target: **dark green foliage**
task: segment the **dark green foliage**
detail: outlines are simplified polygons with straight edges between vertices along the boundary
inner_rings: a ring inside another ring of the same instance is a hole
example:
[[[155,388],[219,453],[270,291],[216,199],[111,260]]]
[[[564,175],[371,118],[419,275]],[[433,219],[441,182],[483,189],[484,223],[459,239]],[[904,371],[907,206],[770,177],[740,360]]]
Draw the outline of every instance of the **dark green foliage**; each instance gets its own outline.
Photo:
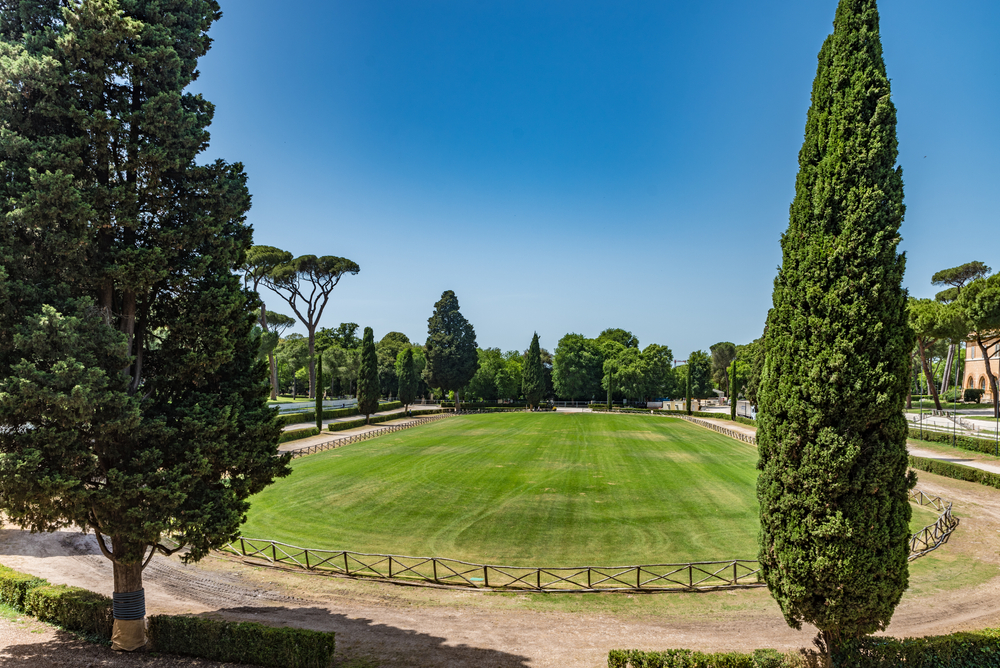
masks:
[[[717,395],[713,392],[712,373],[712,361],[710,355],[703,351],[695,351],[690,354],[687,367],[691,386],[691,396],[700,399],[714,398]]]
[[[960,435],[954,435],[949,432],[934,432],[927,430],[922,431],[911,427],[908,434],[910,439],[920,441],[945,443],[966,450],[988,454],[994,454],[997,446],[996,441],[991,439],[983,439]]]
[[[366,326],[362,340],[360,365],[357,386],[357,404],[359,413],[369,417],[378,410],[378,404],[380,393],[378,374],[378,362],[375,347],[372,328]]]
[[[717,388],[729,395],[729,367],[732,361],[736,358],[737,348],[732,342],[721,342],[710,346],[712,380]]]
[[[414,362],[412,347],[407,347],[398,354],[396,365],[398,381],[398,396],[400,403],[407,407],[416,399],[416,395],[418,384],[418,379]]]
[[[731,653],[704,653],[690,650],[677,649],[657,652],[634,650],[611,650],[608,657],[608,668],[782,668],[789,665],[781,653],[771,649],[754,650],[753,654]]]
[[[729,385],[732,389],[730,399],[730,419],[735,420],[737,416],[736,413],[737,411],[739,387],[737,378],[736,363],[735,356],[733,360],[730,364],[729,373]]]
[[[307,411],[305,412],[281,415],[278,419],[279,423],[283,426],[294,424],[302,424],[315,421],[315,411]],[[352,416],[360,414],[356,406],[347,408],[333,409],[325,409],[322,414],[324,420],[338,419]],[[397,409],[402,407],[402,402],[385,402],[378,405],[377,411],[388,411]]]
[[[692,396],[691,369],[689,364],[685,370],[685,399],[686,403],[685,405],[687,414],[691,416],[692,410]]]
[[[760,381],[763,373],[765,358],[765,337],[760,337],[746,346],[746,359],[750,368],[747,376],[744,382],[742,391],[747,400],[755,408],[759,406],[759,395]]]
[[[538,335],[535,332],[528,350],[523,368],[522,385],[522,392],[530,409],[536,407],[544,396],[545,385],[544,381]]]
[[[204,658],[214,661],[280,668],[329,668],[333,665],[335,640],[334,633],[282,627],[273,627],[251,622],[229,622],[205,618],[157,615],[149,618],[149,634],[155,650],[159,652]]]
[[[279,444],[302,439],[317,435],[322,431],[322,427],[311,427],[311,428],[283,431],[278,440]]]
[[[996,337],[996,332],[1000,331],[1000,273],[986,278],[978,278],[963,288],[958,300],[958,306],[964,315],[972,332],[971,336],[978,351],[977,357],[982,357],[994,404],[994,415],[1000,415],[1000,392],[998,392],[998,369],[994,369],[994,365],[986,344]]]
[[[954,479],[977,483],[1000,489],[1000,474],[994,473],[941,460],[909,456],[909,463],[912,468]]]
[[[907,474],[906,421],[902,411],[907,394],[910,354],[915,340],[907,323],[906,292],[901,288],[905,259],[897,250],[904,211],[902,173],[897,166],[896,115],[883,62],[876,0],[840,0],[832,34],[823,45],[809,111],[789,227],[782,238],[783,262],[777,277],[766,332],[766,359],[760,391],[758,494],[761,520],[761,567],[766,582],[790,626],[813,623],[829,644],[886,628],[906,586],[910,508],[906,495],[916,478]]]
[[[601,382],[603,375],[603,364],[604,360],[600,344],[579,334],[569,333],[560,339],[556,348],[554,357],[553,378],[554,391],[560,398],[570,400],[591,400],[602,394]]]
[[[969,282],[989,275],[993,271],[990,267],[979,261],[974,261],[960,266],[939,271],[932,276],[932,284],[939,287],[946,285],[951,287],[935,295],[935,300],[947,303],[957,300],[962,288]]]
[[[289,471],[286,457],[276,457],[276,411],[267,407],[267,368],[257,357],[260,341],[253,333],[261,305],[235,275],[252,243],[252,229],[244,222],[250,199],[242,166],[218,161],[199,164],[214,109],[202,96],[185,92],[211,42],[207,34],[220,9],[215,1],[130,0],[80,3],[19,3],[34,14],[26,23],[9,2],[0,7],[0,23],[32,30],[44,24],[53,29],[36,33],[9,32],[0,44],[0,127],[0,352],[0,504],[10,521],[41,532],[75,524],[111,538],[116,576],[127,571],[134,585],[141,558],[167,534],[191,548],[187,558],[196,560],[237,535],[253,494]]]
[[[22,573],[0,565],[0,602],[8,605],[19,611],[25,611],[25,598],[29,590],[50,584],[45,580],[29,574]]]
[[[426,366],[422,375],[428,386],[458,393],[472,379],[478,368],[478,360],[476,338],[474,328],[461,314],[457,297],[453,291],[449,290],[443,293],[441,299],[434,305],[434,312],[428,321],[428,337],[426,343]]]
[[[980,403],[985,391],[978,388],[965,388],[963,396],[963,401],[967,403],[972,403],[976,404]]]
[[[67,629],[110,639],[112,634],[112,602],[110,598],[81,588],[62,585],[45,585],[29,589],[24,598],[24,611],[43,621],[54,623]]]
[[[407,336],[399,332],[388,332],[376,345],[376,350],[378,361],[378,372],[381,394],[387,396],[393,396],[399,391],[399,379],[397,371],[397,361],[400,353],[404,350],[413,347]]]
[[[988,629],[980,632],[961,632],[944,636],[902,639],[878,637],[862,638],[846,642],[833,653],[832,662],[838,668],[895,668],[902,666],[909,668],[1000,668],[1000,630]]]
[[[615,342],[627,348],[639,348],[639,340],[631,332],[618,328],[609,328],[601,332],[595,341],[600,345],[610,342]]]

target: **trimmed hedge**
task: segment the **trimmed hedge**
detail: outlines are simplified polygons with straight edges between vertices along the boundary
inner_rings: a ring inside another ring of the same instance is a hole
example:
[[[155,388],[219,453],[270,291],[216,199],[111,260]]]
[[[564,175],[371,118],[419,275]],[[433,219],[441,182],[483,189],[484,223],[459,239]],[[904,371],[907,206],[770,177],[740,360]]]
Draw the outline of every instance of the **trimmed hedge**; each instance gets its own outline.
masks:
[[[280,436],[278,442],[279,444],[318,435],[321,432],[315,427],[310,428],[291,430],[283,432]]]
[[[63,585],[46,585],[29,589],[24,598],[24,611],[36,617],[42,621],[51,622],[67,629],[96,635],[107,640],[111,638],[113,625],[112,602],[110,598],[85,589]]]
[[[370,424],[376,424],[388,421],[435,414],[439,414],[452,411],[447,411],[439,409],[427,409],[425,410],[414,410],[409,417],[403,413],[380,415],[372,415],[370,419]],[[332,423],[328,424],[328,431],[333,432],[366,426],[368,424],[364,418],[359,419]]]
[[[980,632],[962,632],[943,636],[901,639],[881,637],[869,637],[845,642],[833,655],[833,665],[839,668],[895,668],[900,665],[909,668],[1000,668],[1000,630],[988,629]]]
[[[990,454],[994,454],[997,447],[996,441],[976,438],[966,436],[956,435],[955,440],[956,447],[975,452]],[[911,427],[909,430],[909,438],[917,441],[936,442],[945,443],[951,446],[952,440],[952,434],[944,432],[933,432],[925,429],[922,434],[919,429],[915,429]]]
[[[19,611],[30,614],[43,621],[50,622],[67,629],[97,635],[105,639],[110,639],[113,624],[111,599],[84,589],[62,585],[51,585],[47,580],[0,566],[0,601]]]
[[[50,584],[45,580],[32,575],[19,572],[4,566],[0,566],[0,602],[8,605],[19,611],[24,611],[24,605],[25,597],[29,590]]]
[[[681,649],[656,652],[650,652],[635,650],[611,650],[608,657],[608,668],[781,668],[788,665],[784,655],[773,649],[754,650],[753,654],[731,653],[717,653],[711,654]]]
[[[975,388],[966,388],[964,391],[963,398],[964,402],[979,404],[985,391],[986,390]]]
[[[149,620],[149,636],[156,650],[161,652],[198,657],[220,662],[240,663],[279,668],[328,668],[333,665],[335,641],[334,634],[302,629],[271,627],[252,622],[228,622],[202,618],[174,616],[151,616]]]
[[[945,461],[913,456],[909,457],[910,467],[916,469],[954,479],[977,483],[1000,489],[1000,474],[982,470]]]

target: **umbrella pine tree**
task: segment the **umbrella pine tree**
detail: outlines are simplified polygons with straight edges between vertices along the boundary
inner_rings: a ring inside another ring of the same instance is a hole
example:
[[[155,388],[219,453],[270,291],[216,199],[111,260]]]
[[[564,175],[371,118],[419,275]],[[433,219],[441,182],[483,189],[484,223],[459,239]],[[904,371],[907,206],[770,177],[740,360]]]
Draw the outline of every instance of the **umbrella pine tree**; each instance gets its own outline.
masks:
[[[897,250],[904,212],[902,172],[897,165],[896,114],[882,56],[876,0],[840,0],[831,34],[821,48],[788,228],[782,238],[783,260],[777,277],[766,332],[766,358],[760,390],[758,489],[761,524],[760,560],[764,578],[790,625],[799,629],[804,621],[816,626],[828,646],[885,628],[908,583],[909,490],[916,479],[907,472],[907,424],[903,414],[914,336],[907,323],[907,295],[901,286],[906,258]]]

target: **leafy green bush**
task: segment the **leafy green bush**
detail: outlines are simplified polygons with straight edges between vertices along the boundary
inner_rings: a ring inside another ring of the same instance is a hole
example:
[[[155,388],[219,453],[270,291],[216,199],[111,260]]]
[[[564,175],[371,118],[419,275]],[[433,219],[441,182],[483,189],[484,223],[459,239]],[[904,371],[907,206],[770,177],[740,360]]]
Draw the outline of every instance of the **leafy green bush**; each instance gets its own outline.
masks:
[[[951,478],[985,485],[1000,489],[1000,474],[998,474],[940,460],[911,456],[909,462],[912,468]]]
[[[749,426],[753,426],[756,427],[756,421],[750,418],[745,417],[741,416],[736,416],[736,422],[742,424]]]
[[[972,388],[967,388],[964,390],[963,399],[965,402],[979,404],[984,393],[984,389]]]
[[[955,445],[962,449],[989,454],[995,454],[997,445],[994,440],[979,439],[967,436],[955,435]],[[911,427],[909,430],[909,438],[915,440],[922,440],[928,442],[939,442],[951,445],[953,436],[951,433],[943,432],[934,432],[927,430],[922,431]]]
[[[113,622],[111,598],[80,588],[63,585],[44,585],[29,589],[24,597],[24,611],[43,621],[51,622],[68,629],[97,635],[108,640],[111,636]]]
[[[636,650],[612,650],[608,657],[608,668],[781,668],[788,665],[783,655],[775,650],[769,649],[756,650],[753,654],[731,653],[719,653],[711,654],[681,649],[675,649],[658,652],[648,652]]]
[[[310,428],[291,430],[283,432],[280,436],[278,442],[278,444],[318,435],[321,432],[315,427]]]
[[[20,611],[24,611],[24,605],[25,597],[29,590],[50,584],[45,580],[32,575],[19,572],[4,566],[0,566],[0,601]]]
[[[301,629],[270,627],[251,622],[228,622],[202,618],[174,616],[151,616],[149,620],[149,635],[155,649],[161,652],[205,658],[213,661],[240,663],[279,668],[327,668],[333,665],[335,639],[334,634]]]
[[[833,665],[839,668],[895,668],[900,665],[909,668],[1000,668],[1000,631],[992,629],[969,633],[963,632],[944,636],[900,639],[881,637],[867,637],[846,642],[836,650],[833,657]]]

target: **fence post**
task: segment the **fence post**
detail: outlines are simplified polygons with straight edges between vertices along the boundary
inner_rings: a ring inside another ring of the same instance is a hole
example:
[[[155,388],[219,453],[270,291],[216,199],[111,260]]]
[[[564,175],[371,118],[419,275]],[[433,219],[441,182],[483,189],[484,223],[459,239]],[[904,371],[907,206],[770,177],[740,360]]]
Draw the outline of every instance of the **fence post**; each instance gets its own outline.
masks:
[[[345,573],[349,575],[350,575],[347,551],[343,552],[345,567]]]
[[[733,584],[736,585],[738,581],[737,566],[737,562],[733,561]]]
[[[391,580],[392,576],[392,558],[391,554],[388,558],[388,576]]]
[[[276,546],[274,542],[272,540],[271,544],[272,548],[272,554],[273,560],[276,564],[277,563],[276,550]]]
[[[641,588],[641,566],[637,566],[636,569],[636,587],[637,589]]]
[[[243,556],[246,556],[246,551],[245,546],[244,539],[241,535],[240,541],[241,549]]]
[[[488,572],[488,566],[484,565],[483,567],[484,577],[484,586],[489,589]]]
[[[432,558],[432,560],[433,578],[435,582],[438,582],[437,569],[436,558]]]
[[[688,566],[689,574],[689,588],[693,590],[693,567],[689,562]]]
[[[540,573],[541,569],[537,569],[536,572],[536,589],[541,590],[540,577]]]
[[[592,586],[591,581],[592,583],[591,574],[591,569],[592,568],[588,567],[587,572],[587,581],[588,589],[592,589]]]
[[[311,569],[309,559],[309,553],[308,549],[305,549],[304,551],[307,570]]]

